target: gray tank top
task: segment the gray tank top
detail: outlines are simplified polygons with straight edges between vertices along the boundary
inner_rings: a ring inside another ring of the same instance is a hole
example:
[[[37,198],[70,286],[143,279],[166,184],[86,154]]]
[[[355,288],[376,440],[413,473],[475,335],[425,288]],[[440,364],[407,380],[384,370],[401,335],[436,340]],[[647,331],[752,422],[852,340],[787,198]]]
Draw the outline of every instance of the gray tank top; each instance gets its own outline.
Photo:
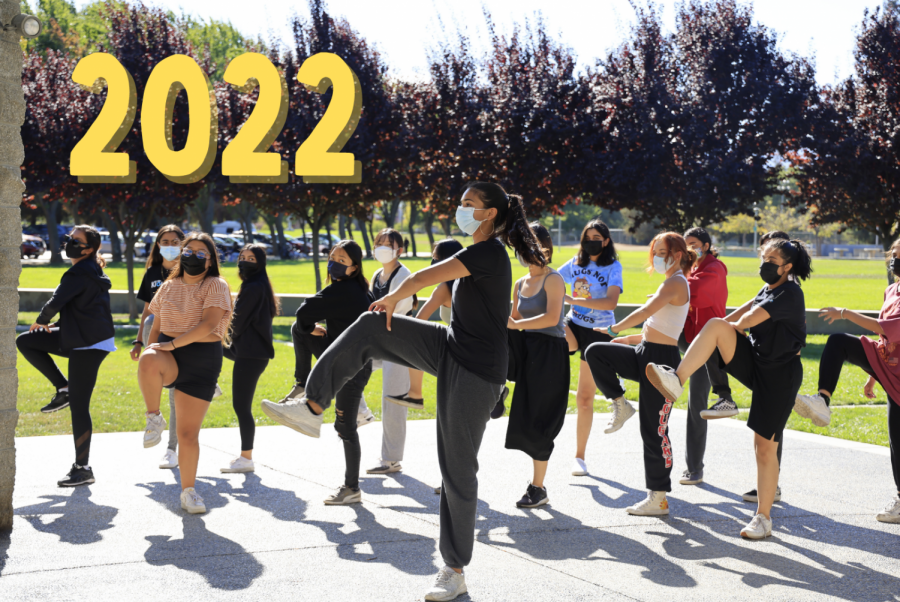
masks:
[[[518,311],[521,316],[526,319],[535,317],[546,313],[548,304],[547,294],[545,288],[546,281],[550,276],[558,273],[552,269],[544,278],[539,291],[530,297],[523,296],[517,288],[518,304]],[[565,303],[561,305],[560,315],[556,325],[538,329],[529,329],[525,332],[535,332],[557,337],[565,338],[564,322],[565,316]]]

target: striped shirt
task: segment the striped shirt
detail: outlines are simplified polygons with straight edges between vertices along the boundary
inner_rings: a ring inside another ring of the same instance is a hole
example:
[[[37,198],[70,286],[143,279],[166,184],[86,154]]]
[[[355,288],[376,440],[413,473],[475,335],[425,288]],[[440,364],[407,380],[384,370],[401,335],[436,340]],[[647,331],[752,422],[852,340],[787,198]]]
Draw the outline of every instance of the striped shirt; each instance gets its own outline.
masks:
[[[181,277],[168,280],[160,287],[150,304],[149,309],[159,323],[160,333],[175,334],[182,334],[191,330],[201,322],[203,310],[210,307],[217,307],[226,310],[213,332],[221,339],[225,336],[232,311],[232,304],[230,292],[227,282],[221,277],[209,276],[199,283],[186,285]]]

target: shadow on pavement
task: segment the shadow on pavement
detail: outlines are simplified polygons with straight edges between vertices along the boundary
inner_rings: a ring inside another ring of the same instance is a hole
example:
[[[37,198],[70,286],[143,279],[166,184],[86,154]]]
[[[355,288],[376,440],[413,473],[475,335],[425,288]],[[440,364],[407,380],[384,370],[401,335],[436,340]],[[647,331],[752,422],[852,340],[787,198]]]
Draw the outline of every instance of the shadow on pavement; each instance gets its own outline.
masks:
[[[87,486],[73,488],[70,495],[49,495],[41,496],[47,502],[15,509],[15,514],[23,517],[39,532],[52,534],[59,537],[60,542],[81,545],[99,542],[103,537],[101,532],[113,528],[112,522],[119,510],[113,507],[96,504],[90,501],[91,491]],[[44,516],[59,515],[49,522],[44,522]]]

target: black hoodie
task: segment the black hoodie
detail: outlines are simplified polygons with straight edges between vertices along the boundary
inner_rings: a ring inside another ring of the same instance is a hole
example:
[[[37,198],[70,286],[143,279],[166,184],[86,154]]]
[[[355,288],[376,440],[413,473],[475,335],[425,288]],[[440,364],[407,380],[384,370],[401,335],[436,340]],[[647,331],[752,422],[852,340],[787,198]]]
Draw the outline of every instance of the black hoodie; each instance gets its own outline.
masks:
[[[94,259],[90,258],[80,261],[65,272],[51,299],[45,304],[35,323],[48,325],[54,316],[59,313],[60,347],[65,351],[90,346],[113,337],[115,333],[111,312],[109,291],[111,287],[111,281]]]
[[[319,321],[326,321],[326,340],[329,345],[335,341],[361,314],[367,311],[374,299],[369,289],[361,286],[356,277],[343,280],[334,281],[314,296],[306,299],[296,312],[298,331],[308,334],[312,332]]]
[[[274,358],[273,335],[272,325],[273,321],[272,304],[269,294],[268,277],[265,270],[261,270],[255,277],[243,282],[235,303],[232,324],[232,342],[231,347],[236,357],[247,358],[270,359]]]

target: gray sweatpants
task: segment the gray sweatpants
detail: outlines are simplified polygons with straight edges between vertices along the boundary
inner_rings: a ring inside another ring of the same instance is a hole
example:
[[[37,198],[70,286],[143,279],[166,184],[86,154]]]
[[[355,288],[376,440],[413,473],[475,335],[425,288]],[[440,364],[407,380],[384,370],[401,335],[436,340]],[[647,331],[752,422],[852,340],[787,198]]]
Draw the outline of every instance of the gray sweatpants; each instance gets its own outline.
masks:
[[[381,453],[381,461],[386,462],[398,462],[402,460],[404,455],[406,434],[406,425],[408,408],[391,402],[385,398],[389,395],[405,395],[410,389],[409,371],[407,367],[385,361],[380,363],[382,374],[382,423],[383,433]],[[378,368],[378,362],[373,367]]]
[[[168,449],[176,452],[178,439],[177,440],[175,405],[175,388],[168,389],[170,411],[169,428]],[[154,315],[150,313],[145,320],[142,334],[142,338],[145,348],[148,343],[150,333],[154,319]]]
[[[366,312],[319,357],[307,380],[306,393],[308,398],[325,408],[329,407],[337,391],[370,360],[382,360],[406,367],[421,370],[437,377],[437,441],[438,459],[442,477],[442,489],[440,505],[440,550],[444,563],[454,568],[462,568],[471,562],[477,513],[477,457],[490,412],[499,397],[502,385],[488,382],[465,369],[450,355],[447,343],[447,327],[403,316],[392,316],[392,331],[386,330],[386,317],[382,314]]]

